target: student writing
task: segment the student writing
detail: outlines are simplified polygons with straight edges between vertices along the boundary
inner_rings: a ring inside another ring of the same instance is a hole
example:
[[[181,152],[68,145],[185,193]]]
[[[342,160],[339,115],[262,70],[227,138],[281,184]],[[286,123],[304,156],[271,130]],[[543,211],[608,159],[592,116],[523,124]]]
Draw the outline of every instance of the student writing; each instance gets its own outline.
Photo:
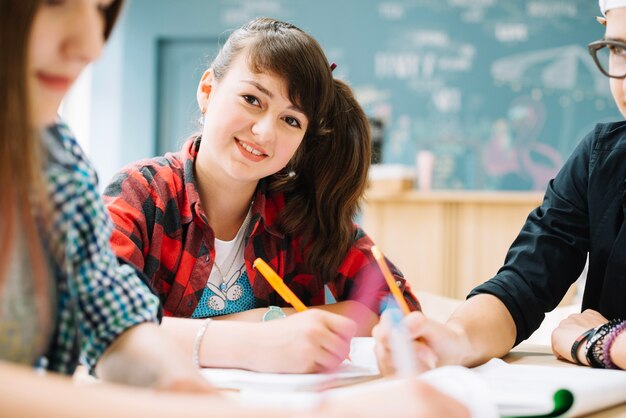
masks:
[[[626,165],[626,122],[599,124],[583,139],[559,173],[549,184],[542,204],[532,212],[509,250],[504,264],[495,277],[474,289],[469,298],[449,319],[445,325],[428,319],[419,313],[410,313],[405,322],[415,340],[415,352],[418,359],[422,356],[437,359],[439,365],[449,364],[478,365],[494,357],[503,356],[515,345],[526,339],[539,327],[545,313],[554,309],[581,273],[588,254],[589,265],[582,305],[584,311],[563,321],[552,334],[552,347],[557,356],[573,362],[600,367],[626,368],[626,336],[622,319],[626,318],[626,226],[624,222]],[[590,51],[602,73],[609,77],[613,98],[622,115],[626,115],[626,2],[618,0],[600,0],[600,7],[606,18],[606,31],[603,39],[590,45]],[[382,370],[393,372],[388,349],[388,327],[382,325],[373,331],[377,339],[377,354]],[[584,336],[590,328],[593,332]]]
[[[219,318],[227,321],[213,321],[205,332],[199,361],[202,366],[237,367],[261,371],[306,372],[334,368],[346,357],[352,335],[368,335],[378,319],[381,299],[389,292],[371,253],[372,240],[352,221],[365,188],[371,150],[369,127],[364,113],[347,85],[333,77],[331,67],[317,41],[290,23],[259,17],[233,32],[201,79],[196,93],[203,123],[201,133],[188,140],[181,151],[131,165],[120,172],[105,191],[106,203],[116,227],[111,240],[116,253],[145,272],[162,300],[166,315],[162,325],[188,350],[202,322],[192,318]],[[285,320],[260,323],[269,306],[287,305],[251,265],[259,256],[273,268],[305,305],[319,307],[292,316],[292,308],[284,308]],[[395,277],[412,309],[420,308],[401,274],[394,269]],[[338,303],[325,306],[324,284],[336,296]]]
[[[467,416],[467,411],[459,404],[425,384],[412,381],[402,381],[366,396],[366,400],[351,397],[323,402],[315,408],[291,411],[247,407],[214,395],[193,368],[188,354],[182,355],[156,326],[158,301],[130,267],[119,265],[108,244],[108,221],[105,210],[95,191],[95,173],[66,127],[56,122],[56,111],[63,96],[86,64],[98,57],[122,2],[107,0],[66,0],[60,1],[0,0],[0,267],[0,403],[2,416],[18,417],[170,417],[174,416],[201,417],[216,415],[227,417],[337,417],[354,416],[379,417],[392,406],[397,417]],[[198,391],[199,395],[166,393],[102,383],[88,388],[78,386],[65,376],[75,369],[79,354],[92,366],[96,363],[99,376],[114,381],[177,391]],[[49,372],[42,377],[31,369],[41,356],[46,356]]]

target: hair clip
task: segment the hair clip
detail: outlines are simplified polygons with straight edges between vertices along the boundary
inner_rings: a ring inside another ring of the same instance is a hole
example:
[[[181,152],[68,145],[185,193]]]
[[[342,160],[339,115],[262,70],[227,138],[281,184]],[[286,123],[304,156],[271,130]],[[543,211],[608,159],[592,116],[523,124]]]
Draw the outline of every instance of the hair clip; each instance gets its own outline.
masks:
[[[337,66],[337,64],[333,62],[334,63],[331,63],[330,67],[330,71],[333,72],[333,71]]]

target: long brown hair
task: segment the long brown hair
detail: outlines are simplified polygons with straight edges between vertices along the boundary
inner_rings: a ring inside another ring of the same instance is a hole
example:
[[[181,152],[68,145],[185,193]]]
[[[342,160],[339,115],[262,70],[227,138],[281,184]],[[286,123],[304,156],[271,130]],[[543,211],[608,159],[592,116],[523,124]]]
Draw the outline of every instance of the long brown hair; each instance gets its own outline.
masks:
[[[31,259],[36,288],[41,299],[48,299],[47,291],[40,291],[48,286],[46,259],[42,251],[37,219],[46,219],[46,211],[50,210],[43,172],[44,160],[44,152],[37,128],[31,118],[27,74],[30,32],[37,12],[43,0],[0,0],[0,293],[1,295],[10,258],[15,255],[16,238],[22,233]],[[104,12],[105,26],[104,37],[108,39],[124,0],[117,0]]]
[[[4,283],[4,277],[11,257],[15,255],[14,246],[16,234],[23,233],[30,248],[36,241],[36,233],[32,227],[30,191],[34,194],[41,194],[42,189],[41,168],[41,145],[28,118],[30,111],[26,73],[27,69],[28,45],[29,35],[33,20],[39,5],[39,1],[22,1],[0,0],[0,84],[0,160],[0,247],[0,284]]]
[[[268,178],[270,190],[287,193],[287,205],[281,212],[279,220],[284,233],[302,233],[306,243],[307,264],[326,282],[334,278],[354,239],[355,231],[353,220],[365,189],[371,154],[370,132],[367,118],[348,85],[332,77],[331,68],[318,42],[296,26],[268,18],[260,18],[252,21],[232,33],[211,65],[217,81],[226,74],[234,58],[245,49],[250,70],[257,72],[268,72],[286,80],[290,100],[301,107],[308,118],[309,124],[302,143],[285,169]]]

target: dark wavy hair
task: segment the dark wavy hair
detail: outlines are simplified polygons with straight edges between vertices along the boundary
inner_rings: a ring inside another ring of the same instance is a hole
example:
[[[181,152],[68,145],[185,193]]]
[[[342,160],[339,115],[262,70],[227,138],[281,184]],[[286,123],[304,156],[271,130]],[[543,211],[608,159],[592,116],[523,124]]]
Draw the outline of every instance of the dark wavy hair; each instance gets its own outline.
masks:
[[[234,59],[245,50],[250,70],[257,72],[268,72],[286,81],[290,101],[302,108],[308,119],[309,124],[302,143],[285,169],[267,178],[270,191],[284,192],[288,197],[285,207],[279,215],[280,228],[286,233],[301,233],[305,239],[307,265],[326,282],[334,278],[354,239],[355,229],[353,220],[365,189],[371,154],[371,145],[369,125],[363,110],[347,84],[332,77],[331,69],[320,45],[314,38],[292,24],[268,18],[257,18],[232,33],[211,65],[217,81],[225,75]]]

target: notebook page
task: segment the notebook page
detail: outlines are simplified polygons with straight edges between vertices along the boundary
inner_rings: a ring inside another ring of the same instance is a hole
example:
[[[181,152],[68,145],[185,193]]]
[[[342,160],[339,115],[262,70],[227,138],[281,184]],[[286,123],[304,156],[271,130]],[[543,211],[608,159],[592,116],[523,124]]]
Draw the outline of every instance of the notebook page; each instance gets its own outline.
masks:
[[[336,371],[328,373],[306,374],[264,373],[238,369],[205,368],[201,370],[202,375],[212,384],[219,388],[241,390],[245,389],[295,391],[313,391],[327,389],[333,387],[356,383],[377,377],[379,373],[373,349],[375,341],[370,337],[352,338],[351,345],[350,360],[345,360]]]

